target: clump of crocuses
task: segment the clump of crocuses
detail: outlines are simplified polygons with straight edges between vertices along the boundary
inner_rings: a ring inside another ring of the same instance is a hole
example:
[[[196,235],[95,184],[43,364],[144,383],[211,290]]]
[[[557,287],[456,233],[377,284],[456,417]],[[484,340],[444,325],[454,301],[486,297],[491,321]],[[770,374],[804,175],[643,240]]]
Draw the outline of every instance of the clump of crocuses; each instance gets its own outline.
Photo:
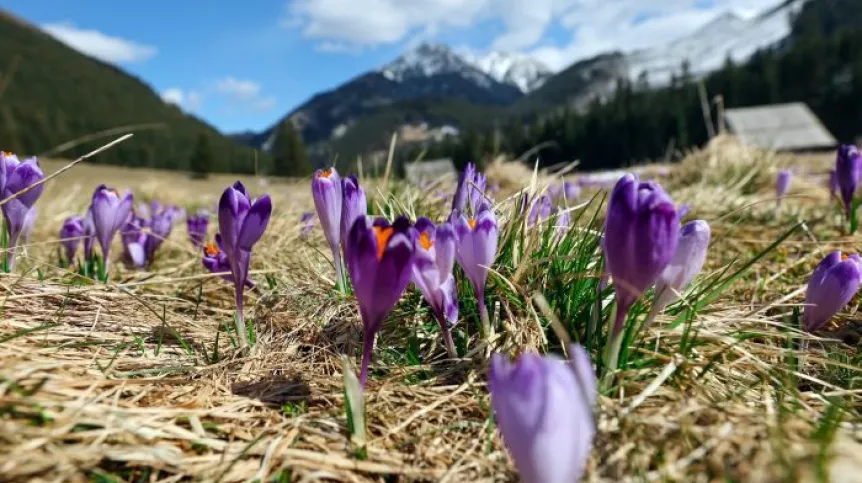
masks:
[[[657,279],[671,260],[677,248],[680,226],[675,205],[659,184],[652,182],[640,182],[635,174],[627,174],[618,181],[610,196],[604,236],[602,243],[607,269],[614,281],[616,305],[616,315],[611,335],[612,343],[608,345],[610,366],[615,368],[624,323],[629,310],[635,302]]]
[[[103,261],[101,278],[105,281],[108,273],[111,244],[116,233],[125,226],[131,213],[133,198],[132,191],[128,191],[121,197],[117,191],[104,185],[99,185],[93,193],[90,209],[92,213],[93,226],[95,237],[101,248]]]
[[[803,315],[803,328],[809,332],[814,332],[826,324],[828,320],[846,306],[857,292],[860,285],[860,271],[862,271],[862,259],[856,254],[848,256],[843,254],[839,251],[834,251],[825,257],[815,269],[808,284]]]
[[[417,220],[415,226],[417,233],[412,281],[418,287],[429,304],[440,327],[446,349],[452,359],[457,356],[450,328],[458,319],[457,287],[452,273],[454,265],[457,241],[454,228],[448,222],[436,225],[429,219],[424,217]]]
[[[709,225],[705,220],[693,220],[682,226],[676,250],[670,262],[659,276],[655,286],[655,296],[651,312],[648,320],[651,321],[653,317],[677,297],[701,270],[706,259],[711,233]]]
[[[2,210],[5,221],[7,234],[7,240],[5,266],[8,271],[14,270],[16,249],[20,238],[25,227],[29,213],[42,193],[44,175],[35,157],[28,158],[20,161],[17,156],[7,153],[0,153],[0,191],[2,198],[7,200],[2,206]]]
[[[210,215],[208,211],[201,209],[194,214],[187,217],[186,222],[188,237],[192,244],[197,248],[203,247],[204,244],[207,238]]]
[[[84,235],[84,221],[82,217],[74,215],[65,219],[61,227],[59,234],[60,241],[63,251],[63,256],[61,259],[61,266],[72,265],[75,261],[77,249]]]
[[[571,359],[568,363],[553,356],[543,357],[533,353],[525,353],[512,363],[504,355],[494,354],[490,362],[488,383],[495,420],[522,480],[526,483],[567,483],[580,481],[590,452],[596,429],[593,408],[597,396],[596,379],[588,354],[579,346],[573,344],[570,348]]]
[[[235,319],[237,333],[243,347],[250,345],[243,310],[243,298],[244,288],[247,284],[250,265],[252,248],[262,237],[268,225],[272,210],[272,204],[269,195],[264,195],[255,200],[251,200],[244,185],[238,181],[223,192],[218,205],[219,232],[216,238],[219,250],[214,255],[215,246],[211,245],[206,248],[202,262],[210,271],[219,272],[223,268],[225,259],[234,285],[237,311]]]
[[[406,289],[411,279],[415,251],[416,231],[407,218],[399,217],[391,224],[385,218],[377,218],[372,221],[366,216],[360,216],[353,224],[348,234],[345,246],[347,267],[356,298],[358,302],[363,325],[363,347],[360,380],[364,388],[366,382],[368,369],[376,336],[384,320]]]
[[[474,290],[478,305],[482,332],[485,337],[490,336],[490,320],[485,302],[485,287],[490,268],[496,256],[499,233],[496,217],[492,208],[486,203],[481,205],[474,217],[469,217],[465,214],[458,214],[453,211],[453,222],[457,236],[457,249],[456,256],[459,264],[463,269]]]

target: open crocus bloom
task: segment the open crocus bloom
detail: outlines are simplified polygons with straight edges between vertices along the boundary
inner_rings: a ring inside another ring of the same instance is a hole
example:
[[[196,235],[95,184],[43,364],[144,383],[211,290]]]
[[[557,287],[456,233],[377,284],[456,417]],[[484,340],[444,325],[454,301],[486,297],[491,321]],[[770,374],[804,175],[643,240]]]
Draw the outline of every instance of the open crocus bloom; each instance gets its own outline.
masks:
[[[326,170],[317,170],[312,177],[312,192],[315,208],[325,237],[330,247],[336,272],[337,285],[341,288],[343,279],[343,267],[339,249],[341,242],[341,224],[343,197],[341,179],[334,167]]]
[[[367,216],[360,216],[354,223],[348,235],[346,244],[347,264],[348,271],[360,309],[364,329],[362,365],[360,375],[360,381],[364,387],[376,335],[386,316],[392,309],[407,287],[410,281],[414,259],[416,232],[406,217],[400,217],[391,224],[385,218],[378,218],[371,222]]]
[[[7,266],[10,271],[14,270],[15,252],[20,236],[25,232],[28,216],[32,216],[31,210],[43,191],[43,185],[39,183],[45,178],[36,158],[32,157],[20,162],[16,155],[0,152],[0,198],[6,199],[17,194],[15,198],[11,199],[1,206],[8,233]]]
[[[133,202],[133,195],[129,190],[121,197],[117,191],[104,185],[100,185],[95,190],[92,199],[91,208],[95,237],[101,247],[104,261],[105,273],[109,264],[109,256],[111,244],[115,234],[124,227],[130,216]]]
[[[487,311],[484,292],[488,274],[496,256],[499,233],[495,214],[489,205],[485,204],[479,208],[476,218],[469,218],[463,214],[453,216],[457,239],[457,248],[456,257],[459,264],[465,272],[473,287],[478,303],[482,328],[486,336],[490,333],[490,322]]]
[[[429,218],[419,218],[415,225],[418,235],[416,242],[412,281],[419,289],[430,306],[440,326],[446,347],[451,357],[457,357],[451,335],[450,324],[454,325],[458,318],[457,289],[452,271],[453,271],[456,248],[456,235],[453,227],[448,222],[436,226]]]

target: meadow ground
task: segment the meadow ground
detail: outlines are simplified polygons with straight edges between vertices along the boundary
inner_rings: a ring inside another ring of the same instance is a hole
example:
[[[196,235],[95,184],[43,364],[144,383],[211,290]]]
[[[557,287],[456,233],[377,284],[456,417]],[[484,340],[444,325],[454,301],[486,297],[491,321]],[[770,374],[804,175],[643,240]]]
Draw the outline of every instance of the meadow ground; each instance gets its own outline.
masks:
[[[273,220],[251,259],[258,292],[247,292],[248,318],[254,321],[258,341],[248,354],[234,349],[226,332],[233,313],[232,291],[225,282],[205,272],[181,225],[176,227],[151,270],[135,273],[116,263],[110,284],[83,282],[56,266],[57,232],[64,217],[83,212],[93,188],[100,182],[134,190],[136,198],[176,203],[189,209],[214,206],[222,190],[237,177],[191,181],[176,173],[79,165],[50,182],[37,205],[41,213],[17,273],[0,277],[0,481],[516,481],[516,475],[491,418],[484,374],[490,350],[559,352],[559,342],[547,325],[550,314],[532,301],[540,292],[569,333],[588,346],[601,373],[600,337],[583,338],[585,326],[607,315],[606,293],[599,296],[597,246],[601,193],[572,209],[573,226],[561,243],[550,242],[550,229],[518,230],[505,196],[529,184],[529,168],[495,163],[488,175],[501,183],[498,212],[505,225],[498,262],[487,289],[497,332],[487,345],[475,336],[476,307],[463,286],[462,317],[455,334],[463,357],[449,360],[425,305],[412,287],[381,330],[367,389],[368,441],[362,458],[351,441],[345,418],[341,353],[358,360],[362,326],[354,301],[333,291],[333,269],[317,226],[308,242],[300,239],[300,213],[313,209],[308,180],[292,183],[241,177],[253,194],[270,193],[274,202]],[[661,180],[676,201],[693,205],[688,219],[701,218],[711,223],[713,236],[707,263],[691,294],[635,336],[621,370],[607,377],[598,410],[598,432],[584,481],[862,481],[862,363],[857,299],[817,337],[800,334],[797,315],[811,270],[830,250],[855,251],[861,237],[844,235],[842,218],[824,186],[829,162],[825,157],[794,157],[747,150],[722,137],[703,150],[690,155]],[[373,212],[444,215],[445,202],[434,191],[367,181]],[[789,196],[777,210],[773,183],[777,168],[798,168]],[[47,174],[63,164],[45,161]]]

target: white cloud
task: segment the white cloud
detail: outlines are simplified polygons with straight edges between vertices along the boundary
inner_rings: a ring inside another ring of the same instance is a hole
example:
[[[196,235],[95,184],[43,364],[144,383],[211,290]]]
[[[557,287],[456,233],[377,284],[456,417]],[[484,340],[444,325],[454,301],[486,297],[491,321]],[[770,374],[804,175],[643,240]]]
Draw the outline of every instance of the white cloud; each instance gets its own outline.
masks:
[[[338,51],[389,44],[401,44],[419,34],[424,37],[436,35],[443,31],[455,32],[484,27],[479,24],[488,21],[499,22],[504,28],[482,48],[530,52],[554,69],[559,69],[578,59],[609,50],[629,50],[648,47],[667,42],[688,33],[724,12],[731,10],[741,15],[748,16],[778,4],[781,0],[713,0],[708,2],[692,0],[366,0],[289,0],[284,27],[301,29],[304,36],[319,42],[318,47],[328,51]]]
[[[73,48],[88,55],[109,63],[132,63],[144,61],[156,55],[157,49],[152,46],[137,43],[133,41],[109,35],[93,29],[82,29],[69,22],[51,23],[42,25],[42,29],[54,37]]]
[[[198,91],[193,89],[186,91],[180,88],[173,87],[164,90],[161,95],[162,100],[167,103],[174,104],[188,111],[193,111],[199,109],[203,102],[203,95]]]
[[[277,102],[276,98],[272,96],[263,95],[261,85],[255,81],[240,79],[230,76],[217,80],[214,84],[213,88],[216,93],[226,98],[228,104],[234,107],[241,107],[247,110],[258,112],[263,112],[274,108]]]

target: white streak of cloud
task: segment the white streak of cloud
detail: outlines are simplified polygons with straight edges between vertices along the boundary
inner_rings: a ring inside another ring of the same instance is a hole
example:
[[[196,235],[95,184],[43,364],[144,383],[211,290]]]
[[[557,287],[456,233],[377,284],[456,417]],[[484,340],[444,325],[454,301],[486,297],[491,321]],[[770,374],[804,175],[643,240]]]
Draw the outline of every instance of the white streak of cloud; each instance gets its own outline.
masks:
[[[157,47],[142,44],[119,37],[109,35],[94,29],[82,29],[69,22],[51,23],[42,25],[42,29],[52,36],[71,47],[83,53],[109,63],[117,64],[142,62],[151,58],[157,54]]]

